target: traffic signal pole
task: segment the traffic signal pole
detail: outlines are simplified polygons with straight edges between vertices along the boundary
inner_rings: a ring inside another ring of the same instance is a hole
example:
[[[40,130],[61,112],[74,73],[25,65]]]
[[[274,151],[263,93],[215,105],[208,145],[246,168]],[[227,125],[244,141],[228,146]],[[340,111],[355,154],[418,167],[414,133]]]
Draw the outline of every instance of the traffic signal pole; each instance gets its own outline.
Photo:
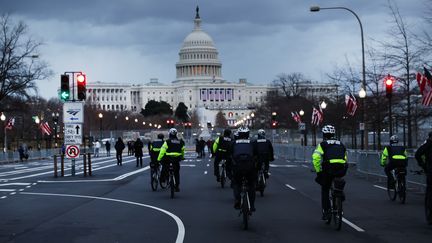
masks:
[[[393,128],[392,123],[392,104],[391,99],[392,101],[391,97],[392,98],[391,96],[388,97],[389,101],[389,138],[393,135],[392,126]]]

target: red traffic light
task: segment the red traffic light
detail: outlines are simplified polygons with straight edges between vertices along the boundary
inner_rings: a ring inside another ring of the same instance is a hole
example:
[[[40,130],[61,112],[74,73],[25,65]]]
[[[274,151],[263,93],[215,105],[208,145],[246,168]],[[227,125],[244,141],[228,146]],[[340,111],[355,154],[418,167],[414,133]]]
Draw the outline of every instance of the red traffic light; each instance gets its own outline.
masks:
[[[80,72],[77,76],[77,88],[78,100],[85,100],[86,98],[86,75],[81,73]]]
[[[388,80],[387,78],[385,82],[386,86],[392,86],[393,85],[393,81],[390,77]]]
[[[389,73],[386,77],[384,83],[385,81],[386,91],[386,97],[391,98],[392,94],[393,85],[395,80],[394,81],[394,77],[392,77]]]
[[[77,82],[80,83],[85,83],[86,81],[86,76],[83,74],[78,74],[77,77]]]

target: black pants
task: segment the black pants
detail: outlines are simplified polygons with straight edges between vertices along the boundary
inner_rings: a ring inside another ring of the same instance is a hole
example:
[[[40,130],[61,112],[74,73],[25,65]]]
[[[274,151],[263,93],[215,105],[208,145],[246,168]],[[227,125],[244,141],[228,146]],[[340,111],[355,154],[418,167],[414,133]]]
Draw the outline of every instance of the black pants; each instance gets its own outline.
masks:
[[[156,166],[156,167],[159,166],[159,161],[158,163],[157,158],[159,153],[154,152],[150,152],[150,165],[152,168]]]
[[[248,182],[248,191],[251,207],[255,207],[255,203],[256,183],[256,169],[254,169],[247,171],[242,171],[238,170],[235,168],[233,168],[233,191],[234,197],[236,201],[240,201],[242,186],[242,180],[243,176],[245,176]]]
[[[118,165],[122,165],[122,152],[117,151],[116,154],[117,163]]]
[[[267,171],[268,173],[269,169],[269,160],[267,159],[259,159],[257,163],[257,170],[261,169],[263,162],[264,164],[264,171]]]
[[[141,168],[143,165],[143,160],[142,156],[137,156],[136,159],[136,167],[138,167],[140,165]]]
[[[391,160],[385,167],[384,169],[385,173],[387,176],[388,182],[393,182],[395,179],[392,174],[391,171],[397,168],[402,168],[406,170],[407,165],[407,161],[405,160]]]
[[[161,173],[163,180],[167,180],[169,175],[169,165],[170,159],[173,164],[174,174],[175,182],[176,182],[175,186],[178,187],[180,183],[180,173],[179,175],[180,167],[180,160],[175,158],[168,158],[162,160],[162,168]]]
[[[321,194],[322,208],[325,212],[329,210],[331,205],[330,202],[329,194],[331,186],[331,184],[334,178],[338,177],[339,178],[345,176],[347,169],[347,164],[333,163],[334,164],[327,163],[323,163],[322,168],[323,170],[321,175],[319,176],[322,178],[317,178],[317,182],[321,185]]]
[[[230,179],[232,176],[232,161],[230,156],[219,153],[216,153],[216,155],[214,161],[214,175],[218,177],[219,177],[220,173],[219,164],[224,158],[226,161],[226,167],[225,167],[227,174],[227,175]]]

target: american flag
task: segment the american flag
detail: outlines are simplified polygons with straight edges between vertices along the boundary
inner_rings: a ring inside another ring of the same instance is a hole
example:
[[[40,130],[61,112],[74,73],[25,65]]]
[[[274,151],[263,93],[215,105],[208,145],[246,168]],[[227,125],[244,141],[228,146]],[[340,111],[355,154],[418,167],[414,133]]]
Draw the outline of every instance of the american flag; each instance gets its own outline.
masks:
[[[320,110],[319,110],[314,107],[313,108],[312,115],[312,119],[311,124],[316,126],[320,126],[319,125],[323,120],[323,113],[320,107]]]
[[[49,125],[48,122],[43,122],[40,124],[40,128],[42,132],[42,134],[51,135],[52,131],[52,130]]]
[[[5,129],[11,130],[13,127],[15,122],[15,118],[13,117],[9,119],[5,127]]]
[[[357,108],[358,107],[357,102],[355,98],[352,94],[348,94],[350,95],[345,95],[345,101],[348,115],[354,116]]]
[[[428,106],[432,104],[432,76],[428,70],[424,67],[424,75],[419,72],[417,73],[416,78],[419,86],[420,92],[422,95],[422,103],[424,106]]]
[[[299,112],[291,112],[291,114],[293,118],[297,123],[301,123],[301,118],[299,114],[297,113]]]

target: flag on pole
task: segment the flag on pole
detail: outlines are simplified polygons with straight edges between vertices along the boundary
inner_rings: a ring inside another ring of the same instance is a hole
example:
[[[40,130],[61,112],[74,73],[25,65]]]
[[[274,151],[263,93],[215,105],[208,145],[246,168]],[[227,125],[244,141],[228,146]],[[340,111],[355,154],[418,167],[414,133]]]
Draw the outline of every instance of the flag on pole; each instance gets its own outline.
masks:
[[[293,118],[297,123],[301,123],[301,116],[297,113],[299,112],[291,112],[291,114]]]
[[[323,113],[321,109],[321,107],[319,110],[314,107],[313,106],[312,117],[312,122],[311,120],[312,125],[319,126],[320,124],[323,120]]]
[[[48,122],[41,122],[40,127],[40,128],[42,132],[42,134],[51,135],[52,131],[52,130],[49,125]]]
[[[11,130],[14,126],[15,120],[15,118],[13,117],[9,119],[5,127],[5,129]]]
[[[345,101],[347,110],[347,114],[354,116],[357,108],[358,107],[357,102],[355,98],[352,94],[346,95],[345,96]]]
[[[419,86],[420,92],[422,95],[422,104],[425,106],[430,106],[432,103],[432,76],[430,72],[424,67],[424,75],[419,72],[417,73],[416,78],[417,81]]]

